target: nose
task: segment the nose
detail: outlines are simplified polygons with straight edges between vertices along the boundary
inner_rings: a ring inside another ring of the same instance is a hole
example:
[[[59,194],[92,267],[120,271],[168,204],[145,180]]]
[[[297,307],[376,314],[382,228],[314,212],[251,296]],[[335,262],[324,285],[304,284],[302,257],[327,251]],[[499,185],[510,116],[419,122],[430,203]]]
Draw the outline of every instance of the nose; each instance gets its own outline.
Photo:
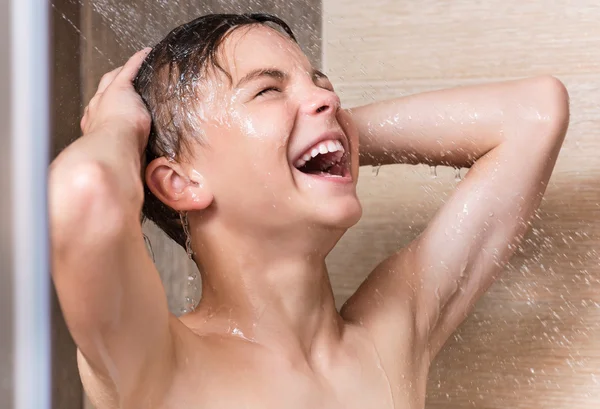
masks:
[[[335,92],[315,86],[313,86],[309,92],[306,99],[301,107],[301,114],[309,116],[315,116],[331,114],[335,114],[339,109],[341,104],[339,98]]]

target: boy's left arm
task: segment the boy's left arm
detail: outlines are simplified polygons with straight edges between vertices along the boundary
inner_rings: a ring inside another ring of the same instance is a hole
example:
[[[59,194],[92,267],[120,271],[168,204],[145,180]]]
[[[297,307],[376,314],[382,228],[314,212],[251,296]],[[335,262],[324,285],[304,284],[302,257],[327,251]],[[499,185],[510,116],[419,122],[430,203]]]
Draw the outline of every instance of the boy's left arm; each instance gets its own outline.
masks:
[[[425,93],[357,108],[351,112],[360,134],[361,164],[422,163],[470,168],[467,175],[420,236],[407,247],[398,251],[375,269],[342,309],[343,316],[368,328],[381,349],[392,353],[407,341],[429,362],[466,316],[476,301],[493,282],[525,233],[546,188],[568,126],[568,94],[561,82],[551,76]]]

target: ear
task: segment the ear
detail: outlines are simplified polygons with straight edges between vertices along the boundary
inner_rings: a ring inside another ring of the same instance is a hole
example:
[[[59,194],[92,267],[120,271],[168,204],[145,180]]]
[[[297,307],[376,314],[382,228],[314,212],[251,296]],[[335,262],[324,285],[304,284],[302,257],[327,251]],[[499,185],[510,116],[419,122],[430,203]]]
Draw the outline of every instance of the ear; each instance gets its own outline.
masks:
[[[162,202],[177,211],[203,210],[209,206],[213,200],[213,196],[206,185],[205,180],[199,172],[192,170],[188,175],[180,164],[170,161],[163,156],[152,161],[146,168],[145,175],[146,183],[151,192]]]

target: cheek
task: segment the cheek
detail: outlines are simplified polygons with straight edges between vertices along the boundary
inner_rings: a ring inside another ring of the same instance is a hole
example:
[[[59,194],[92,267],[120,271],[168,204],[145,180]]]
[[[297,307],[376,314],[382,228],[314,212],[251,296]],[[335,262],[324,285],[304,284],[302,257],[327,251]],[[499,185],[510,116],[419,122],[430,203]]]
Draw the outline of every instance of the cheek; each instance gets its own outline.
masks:
[[[220,185],[236,185],[236,189],[267,191],[271,189],[282,189],[289,184],[291,174],[287,157],[288,140],[294,124],[293,112],[289,110],[285,103],[273,101],[262,103],[242,105],[229,109],[227,115],[227,124],[216,124],[210,131],[208,142],[210,159],[208,164],[214,180]]]
[[[348,112],[344,110],[340,110],[337,116],[338,121],[342,128],[342,129],[349,140],[351,150],[351,154],[352,170],[354,178],[356,179],[358,173],[359,161],[359,140],[358,129],[351,116]]]
[[[246,138],[259,138],[265,136],[264,130],[258,125],[260,125],[254,116],[246,114],[242,114],[239,112],[233,111],[230,116],[232,119],[232,123],[235,128],[239,130],[240,135]]]
[[[342,128],[347,137],[348,137],[353,151],[358,151],[358,129],[351,115],[344,109],[340,109],[338,112],[337,117],[338,122]]]
[[[285,144],[293,126],[293,116],[285,103],[272,101],[274,102],[258,103],[250,107],[244,107],[232,111],[230,115],[235,126],[239,129],[242,136],[252,139],[256,138],[274,141],[280,144]]]
[[[279,188],[288,176],[284,169],[288,167],[285,139],[280,132],[273,132],[269,127],[265,127],[265,120],[255,121],[246,116],[242,125],[220,130],[220,134],[214,135],[209,144],[209,156],[205,162],[214,181],[225,190],[231,190],[231,186],[235,186],[235,189],[248,190]]]

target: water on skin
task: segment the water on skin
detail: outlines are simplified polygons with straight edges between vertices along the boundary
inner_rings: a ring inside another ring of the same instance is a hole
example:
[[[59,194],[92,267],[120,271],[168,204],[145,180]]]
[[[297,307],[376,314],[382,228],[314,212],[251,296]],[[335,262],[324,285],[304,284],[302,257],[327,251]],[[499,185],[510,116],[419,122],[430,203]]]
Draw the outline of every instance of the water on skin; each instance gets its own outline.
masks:
[[[196,183],[197,183],[199,187],[203,187],[205,179],[204,178],[196,169],[192,169],[191,174],[191,180]]]
[[[236,326],[235,326],[231,329],[230,334],[234,336],[245,340],[253,343],[257,342],[254,339],[247,336],[246,336],[242,330]]]
[[[185,295],[185,301],[184,306],[180,309],[181,314],[185,314],[194,311],[199,301],[196,297],[198,290],[198,277],[195,272],[188,275],[186,282]]]

